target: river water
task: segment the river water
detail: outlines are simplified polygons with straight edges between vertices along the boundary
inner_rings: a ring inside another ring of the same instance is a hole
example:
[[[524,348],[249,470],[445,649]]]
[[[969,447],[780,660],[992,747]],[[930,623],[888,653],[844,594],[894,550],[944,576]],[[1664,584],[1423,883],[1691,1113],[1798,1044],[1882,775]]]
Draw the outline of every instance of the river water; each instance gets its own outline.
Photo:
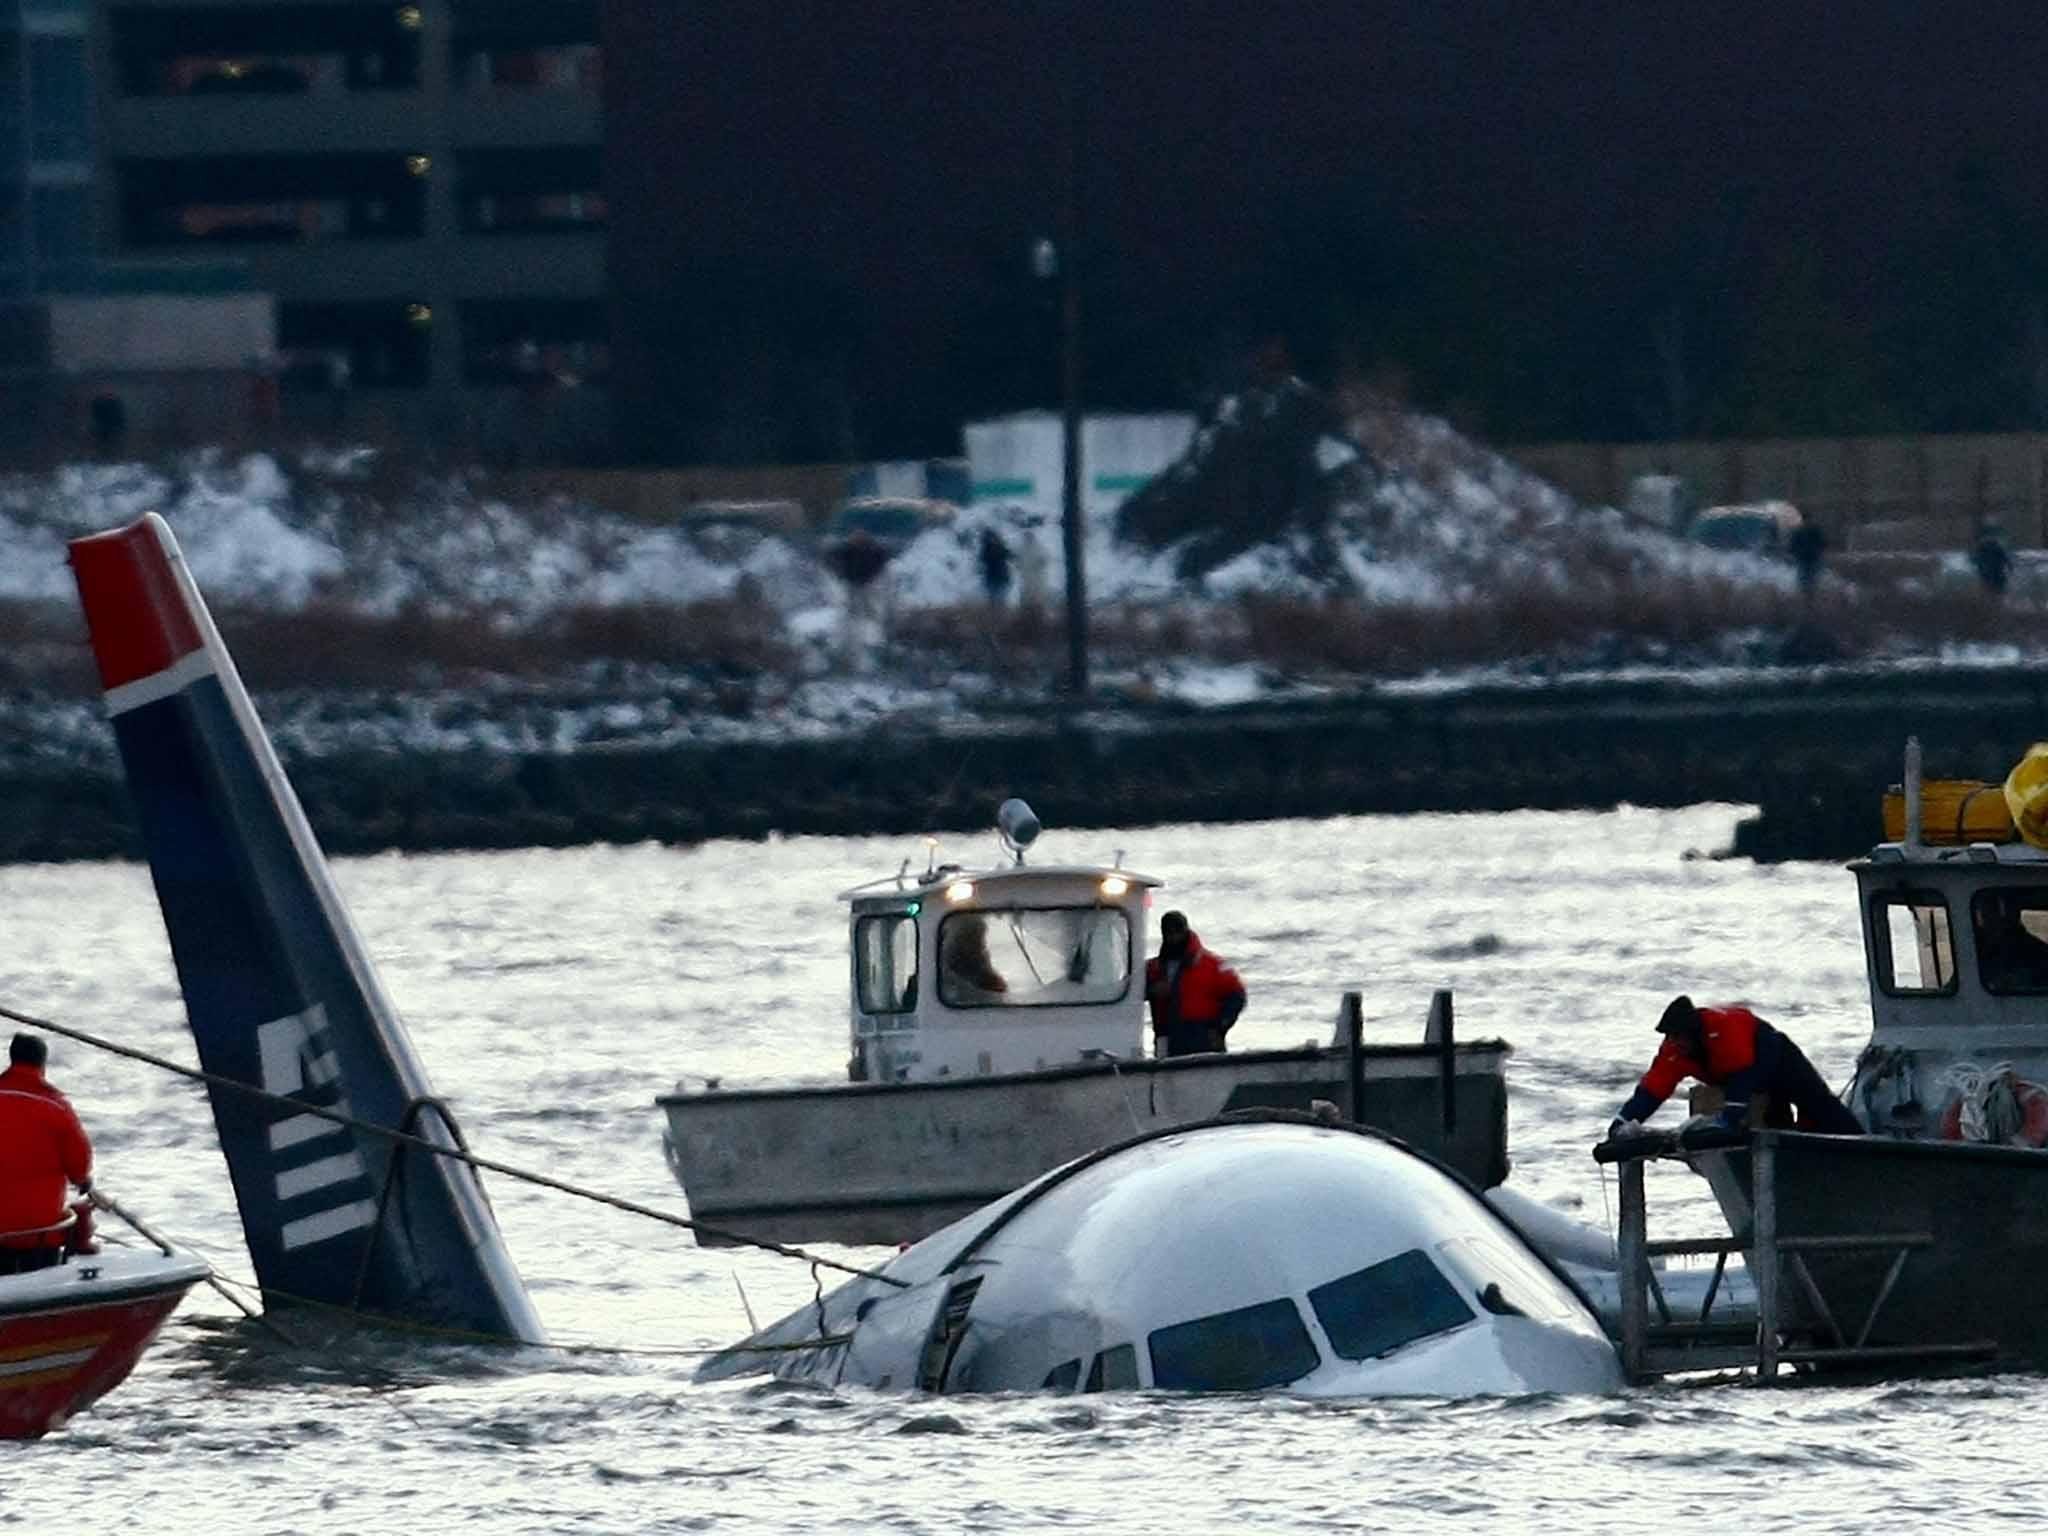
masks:
[[[1129,1395],[942,1400],[746,1383],[693,1387],[691,1354],[746,1332],[736,1279],[764,1321],[811,1296],[807,1268],[766,1254],[698,1250],[684,1233],[494,1176],[489,1184],[512,1250],[556,1339],[600,1347],[569,1353],[267,1339],[205,1289],[189,1298],[131,1381],[58,1436],[0,1450],[0,1525],[39,1531],[108,1520],[150,1532],[1131,1531],[1479,1530],[1636,1531],[1678,1520],[1800,1531],[2036,1524],[2020,1480],[2048,1391],[2028,1375],[1821,1389],[1672,1384],[1611,1399],[1342,1403]],[[1248,1047],[1326,1038],[1341,990],[1364,991],[1370,1039],[1417,1036],[1432,987],[1455,987],[1461,1036],[1510,1038],[1512,1185],[1599,1225],[1613,1200],[1585,1151],[1656,1045],[1650,1028],[1671,992],[1754,1002],[1839,1082],[1868,1030],[1851,878],[1835,866],[1722,863],[1687,855],[1727,844],[1736,809],[1370,818],[1045,835],[1046,858],[1105,859],[1119,847],[1247,978],[1253,1003],[1234,1037]],[[652,1098],[681,1077],[831,1080],[845,1060],[843,917],[835,892],[923,853],[906,839],[769,842],[341,860],[336,875],[429,1069],[479,1152],[677,1210]],[[0,1004],[193,1060],[147,871],[125,864],[0,868]],[[102,1187],[236,1277],[249,1275],[227,1179],[199,1089],[58,1039],[51,1066],[96,1135]],[[1710,1222],[1703,1185],[1653,1172],[1653,1224],[1674,1233]],[[993,837],[958,835],[944,856],[974,863],[993,853]]]

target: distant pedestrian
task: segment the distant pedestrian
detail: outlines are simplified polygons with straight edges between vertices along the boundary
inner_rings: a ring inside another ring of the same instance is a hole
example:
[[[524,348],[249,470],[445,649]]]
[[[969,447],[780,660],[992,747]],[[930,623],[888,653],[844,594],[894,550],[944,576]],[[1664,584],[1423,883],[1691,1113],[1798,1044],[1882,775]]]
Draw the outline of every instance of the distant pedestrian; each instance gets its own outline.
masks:
[[[1986,520],[1980,524],[1972,551],[1972,562],[1987,592],[1994,598],[2002,597],[2008,584],[2012,559],[2002,527],[1996,521]]]
[[[1021,603],[1028,608],[1037,608],[1045,602],[1048,594],[1048,555],[1035,530],[1027,527],[1021,535],[1021,551],[1017,560]]]
[[[1800,591],[1810,595],[1817,583],[1826,547],[1826,536],[1819,523],[1802,512],[1797,524],[1786,539],[1786,552],[1794,564]]]
[[[1000,604],[1005,601],[1010,586],[1012,557],[1008,545],[992,526],[983,529],[980,539],[977,558],[984,590],[991,604]]]

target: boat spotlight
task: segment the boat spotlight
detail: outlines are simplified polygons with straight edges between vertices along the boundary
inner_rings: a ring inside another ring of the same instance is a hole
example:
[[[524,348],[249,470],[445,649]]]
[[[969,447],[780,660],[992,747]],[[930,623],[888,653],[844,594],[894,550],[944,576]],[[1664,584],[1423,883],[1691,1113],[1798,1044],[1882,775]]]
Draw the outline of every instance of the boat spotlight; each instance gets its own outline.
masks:
[[[1041,830],[1041,824],[1027,803],[1020,798],[1013,797],[1004,801],[997,810],[997,827],[1004,844],[1016,857],[1020,864],[1023,860],[1023,851],[1034,842]]]
[[[1107,898],[1118,898],[1125,894],[1129,888],[1128,882],[1122,877],[1113,875],[1104,878],[1100,884],[1101,893]]]
[[[970,880],[956,880],[946,887],[945,894],[948,902],[962,903],[972,899],[975,891],[974,883]]]

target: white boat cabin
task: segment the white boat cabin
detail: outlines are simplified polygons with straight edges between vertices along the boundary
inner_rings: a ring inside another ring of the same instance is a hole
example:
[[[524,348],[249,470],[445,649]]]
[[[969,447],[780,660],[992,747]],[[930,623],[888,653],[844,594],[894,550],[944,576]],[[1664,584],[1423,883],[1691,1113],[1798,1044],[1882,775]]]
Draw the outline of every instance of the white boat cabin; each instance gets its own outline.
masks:
[[[1954,1096],[1943,1083],[1948,1073],[2010,1063],[2019,1079],[2048,1083],[2048,852],[2018,843],[1941,847],[1884,843],[1852,867],[1858,881],[1874,1028],[1850,1103],[1877,1133],[1942,1135],[1942,1111]]]
[[[2048,851],[2019,839],[1998,801],[1982,834],[1934,820],[1922,836],[1917,751],[1909,747],[1904,835],[1854,863],[1874,1025],[1871,1040],[1860,1059],[1848,1103],[1873,1133],[1915,1138],[2048,1142]],[[1986,1104],[1985,1091],[2009,1068],[2022,1125],[1983,1125],[1967,1108]],[[1976,799],[1968,783],[1952,787]]]
[[[850,903],[851,1079],[900,1083],[1021,1073],[1143,1054],[1144,966],[1150,893],[1161,881],[1117,866],[1025,865],[1023,853],[1037,834],[1037,823],[1020,801],[1006,802],[999,822],[1015,863],[979,871],[935,862],[919,875],[903,871],[841,894]]]

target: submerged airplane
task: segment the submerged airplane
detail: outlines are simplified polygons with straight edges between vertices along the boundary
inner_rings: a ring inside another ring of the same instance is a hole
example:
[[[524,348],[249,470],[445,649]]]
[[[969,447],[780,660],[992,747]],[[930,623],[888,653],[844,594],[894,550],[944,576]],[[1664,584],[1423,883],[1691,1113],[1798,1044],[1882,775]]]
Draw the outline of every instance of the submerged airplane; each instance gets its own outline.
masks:
[[[309,1110],[342,1114],[455,1149],[459,1137],[445,1105],[435,1095],[336,890],[326,863],[167,525],[152,513],[126,527],[72,541],[71,562],[201,1064],[212,1075],[263,1090],[267,1098],[210,1083],[208,1092],[258,1281],[267,1302],[307,1303],[514,1341],[546,1339],[473,1168]]]
[[[1310,1396],[1450,1396],[1612,1392],[1623,1386],[1616,1353],[1578,1287],[1463,1181],[1400,1143],[1364,1128],[1268,1110],[1148,1134],[1074,1161],[930,1236],[859,1278],[705,1362],[700,1382],[751,1374],[933,1392],[1165,1390],[1207,1392],[1279,1389]]]

